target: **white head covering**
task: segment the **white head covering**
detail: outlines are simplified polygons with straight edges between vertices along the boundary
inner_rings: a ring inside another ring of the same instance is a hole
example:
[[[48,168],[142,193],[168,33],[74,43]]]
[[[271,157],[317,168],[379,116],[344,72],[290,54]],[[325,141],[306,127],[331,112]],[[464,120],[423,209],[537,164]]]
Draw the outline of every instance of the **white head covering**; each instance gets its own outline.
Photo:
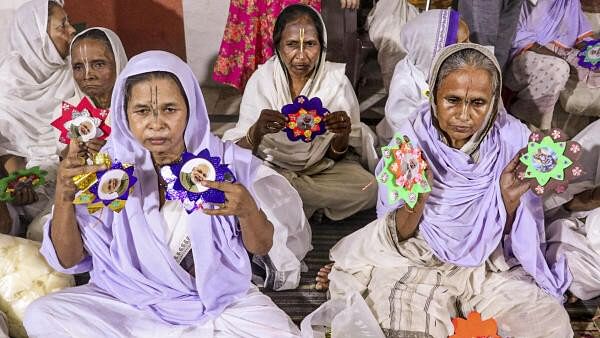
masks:
[[[377,157],[374,147],[374,135],[365,125],[360,122],[360,112],[357,98],[351,85],[345,74],[345,65],[325,61],[326,51],[326,46],[322,46],[320,60],[314,74],[305,85],[300,94],[310,98],[319,96],[325,108],[332,112],[339,111],[346,111],[351,118],[352,126],[349,143],[361,156],[364,164],[372,168],[376,165]],[[258,119],[263,109],[271,109],[280,111],[283,106],[292,102],[291,93],[284,66],[276,54],[256,70],[247,83],[240,107],[240,119],[235,127],[225,132],[223,139],[237,141],[244,137],[249,129]],[[275,134],[264,135],[259,150],[259,156],[269,162],[286,169],[297,171],[311,167],[323,159],[335,134],[328,132],[316,138],[311,143],[293,142],[288,139],[285,132],[280,132]],[[325,45],[327,44],[327,35],[325,26],[319,13],[315,11],[321,20]]]
[[[127,63],[128,59],[125,50],[121,41],[117,34],[111,30],[106,28],[100,27],[93,27],[85,30],[79,33],[73,40],[70,47],[71,55],[74,43],[79,40],[81,36],[87,32],[94,30],[98,30],[103,32],[109,40],[114,58],[115,62],[116,71],[116,75],[118,76]],[[85,95],[74,80],[75,93],[75,97],[77,102],[82,99]]]
[[[408,55],[396,65],[390,85],[389,93],[385,108],[385,118],[377,125],[377,133],[380,138],[380,142],[387,144],[405,119],[418,110],[420,106],[427,103],[429,88],[427,81],[429,70],[436,53],[446,46],[457,42],[457,38],[459,17],[457,12],[450,9],[434,9],[420,14],[405,24],[399,38],[400,46]]]
[[[33,0],[26,3],[17,10],[10,34],[10,44],[11,52],[0,61],[0,155],[13,154],[27,158],[29,167],[32,160],[45,167],[56,165],[58,160],[55,134],[51,125],[54,111],[61,105],[61,101],[72,96],[74,91],[69,60],[62,59],[47,33],[48,11],[48,0]],[[63,5],[63,0],[57,0],[58,5]]]

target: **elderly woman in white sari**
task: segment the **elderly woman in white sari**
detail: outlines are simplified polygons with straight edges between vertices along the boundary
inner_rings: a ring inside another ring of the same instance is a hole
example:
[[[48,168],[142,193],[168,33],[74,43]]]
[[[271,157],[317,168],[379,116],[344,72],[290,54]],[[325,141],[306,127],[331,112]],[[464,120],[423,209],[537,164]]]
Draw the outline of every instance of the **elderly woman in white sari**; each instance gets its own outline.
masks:
[[[394,130],[397,130],[405,119],[415,113],[419,107],[428,102],[429,98],[429,87],[427,80],[432,61],[436,53],[446,46],[456,43],[468,42],[469,36],[469,29],[465,22],[459,18],[459,13],[451,9],[434,9],[420,14],[405,24],[399,35],[399,47],[407,53],[401,61],[396,64],[391,82],[389,86],[389,93],[385,108],[385,117],[377,126],[376,130],[381,144],[387,144],[391,140]]]
[[[455,333],[451,318],[465,316],[472,311],[478,311],[484,320],[493,316],[498,326],[498,335],[505,337],[573,337],[569,318],[562,304],[562,297],[570,281],[570,275],[563,258],[553,265],[547,265],[544,255],[544,223],[540,199],[529,191],[529,184],[518,179],[515,170],[518,163],[518,153],[527,143],[529,131],[522,123],[507,114],[500,105],[500,68],[493,54],[485,47],[474,44],[457,44],[444,48],[438,55],[431,70],[432,97],[430,106],[425,106],[398,131],[424,152],[428,165],[426,172],[431,191],[420,195],[412,208],[403,202],[389,203],[387,186],[380,184],[377,220],[340,241],[331,251],[330,258],[336,262],[329,276],[332,298],[344,297],[355,292],[362,294],[383,331],[388,337],[447,337]],[[382,161],[376,172],[384,170]]]
[[[254,150],[258,156],[289,180],[299,193],[303,201],[305,212],[308,218],[317,210],[322,209],[327,217],[334,220],[343,219],[361,210],[373,207],[375,203],[376,188],[373,175],[362,167],[374,168],[377,158],[374,146],[374,134],[360,120],[358,102],[344,70],[344,65],[325,61],[325,54],[327,38],[322,18],[314,9],[304,5],[293,5],[286,8],[277,19],[274,31],[276,54],[254,73],[246,86],[240,109],[240,118],[235,128],[225,132],[223,139],[236,141],[240,146]],[[299,95],[320,98],[323,104],[331,113],[323,117],[327,131],[309,143],[290,141],[283,130],[288,120],[279,110]]]
[[[49,172],[48,177],[52,182],[59,159],[56,144],[56,136],[50,123],[53,118],[54,111],[61,105],[61,101],[72,96],[74,92],[68,59],[70,43],[75,33],[62,6],[62,0],[32,0],[21,6],[15,14],[9,37],[10,52],[0,62],[0,163],[8,175],[26,167],[40,166]],[[10,234],[21,232],[18,214],[29,222],[47,207],[52,195],[52,184],[34,190],[29,186],[15,192],[15,202],[1,206],[2,218],[11,220]],[[7,209],[13,209],[7,218]]]
[[[581,143],[583,149],[581,160],[584,171],[582,177],[568,187],[567,191],[558,195],[552,195],[543,202],[548,221],[554,221],[547,227],[546,232],[549,243],[546,256],[549,262],[554,262],[562,255],[566,256],[567,264],[574,278],[568,290],[574,297],[586,300],[600,296],[600,143],[597,138],[600,133],[600,121],[595,121],[572,139]]]

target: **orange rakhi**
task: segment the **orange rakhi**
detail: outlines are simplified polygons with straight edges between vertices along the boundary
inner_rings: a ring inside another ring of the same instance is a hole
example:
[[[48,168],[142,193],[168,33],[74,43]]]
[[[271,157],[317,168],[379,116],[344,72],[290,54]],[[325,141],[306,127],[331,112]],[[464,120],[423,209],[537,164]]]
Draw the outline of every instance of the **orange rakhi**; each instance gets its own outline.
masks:
[[[497,326],[496,321],[492,318],[482,321],[480,313],[473,311],[467,317],[467,319],[459,318],[453,318],[452,321],[456,333],[449,338],[502,338],[497,335]]]

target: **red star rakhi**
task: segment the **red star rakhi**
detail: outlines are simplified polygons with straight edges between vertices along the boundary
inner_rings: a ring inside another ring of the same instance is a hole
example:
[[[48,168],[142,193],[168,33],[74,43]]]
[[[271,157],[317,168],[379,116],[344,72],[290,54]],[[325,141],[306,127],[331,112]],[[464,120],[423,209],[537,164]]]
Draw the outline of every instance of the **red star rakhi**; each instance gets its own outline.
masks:
[[[577,161],[581,154],[582,148],[580,144],[574,141],[567,141],[568,137],[562,130],[555,128],[548,131],[542,132],[534,132],[530,135],[528,146],[521,151],[520,163],[516,170],[517,177],[522,180],[526,180],[530,181],[531,188],[534,193],[538,195],[542,195],[547,192],[552,191],[559,193],[566,191],[568,185],[572,179],[582,176],[583,172],[582,166]]]
[[[399,133],[394,136],[397,145],[382,147],[384,166],[383,170],[377,178],[379,182],[387,186],[389,204],[394,204],[403,199],[411,209],[417,202],[419,194],[431,191],[425,172],[427,165],[422,156],[420,149],[413,146],[408,139]]]
[[[501,338],[497,334],[497,322],[492,318],[482,321],[481,316],[478,312],[474,311],[467,316],[467,319],[459,318],[453,318],[452,321],[455,332],[450,338]]]
[[[60,133],[59,141],[68,145],[71,139],[78,139],[84,142],[87,142],[94,138],[105,139],[109,136],[111,129],[105,122],[109,112],[107,109],[96,108],[88,98],[84,97],[76,107],[63,100],[62,107],[62,115],[50,124],[58,129]]]
[[[324,116],[330,111],[323,107],[321,100],[317,97],[309,99],[302,95],[295,98],[293,103],[283,106],[281,112],[288,117],[288,121],[284,130],[291,141],[296,141],[301,140],[305,142],[310,142],[319,135],[325,133],[326,129],[324,121]]]

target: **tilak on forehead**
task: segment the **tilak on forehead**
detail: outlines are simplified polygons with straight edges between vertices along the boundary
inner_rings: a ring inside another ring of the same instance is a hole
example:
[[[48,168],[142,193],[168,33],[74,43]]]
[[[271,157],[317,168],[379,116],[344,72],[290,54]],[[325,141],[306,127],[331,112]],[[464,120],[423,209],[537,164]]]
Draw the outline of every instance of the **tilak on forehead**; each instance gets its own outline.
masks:
[[[151,86],[151,109],[153,114],[157,119],[159,111],[158,106],[158,85],[156,84],[154,84],[153,89]]]
[[[79,43],[79,46],[80,52],[83,57],[85,73],[85,75],[86,79],[89,74],[89,71],[90,67],[88,58],[87,49],[87,45],[84,40]]]
[[[304,32],[305,32],[303,27],[301,27],[299,28],[300,42],[300,53],[303,53],[304,39]]]

